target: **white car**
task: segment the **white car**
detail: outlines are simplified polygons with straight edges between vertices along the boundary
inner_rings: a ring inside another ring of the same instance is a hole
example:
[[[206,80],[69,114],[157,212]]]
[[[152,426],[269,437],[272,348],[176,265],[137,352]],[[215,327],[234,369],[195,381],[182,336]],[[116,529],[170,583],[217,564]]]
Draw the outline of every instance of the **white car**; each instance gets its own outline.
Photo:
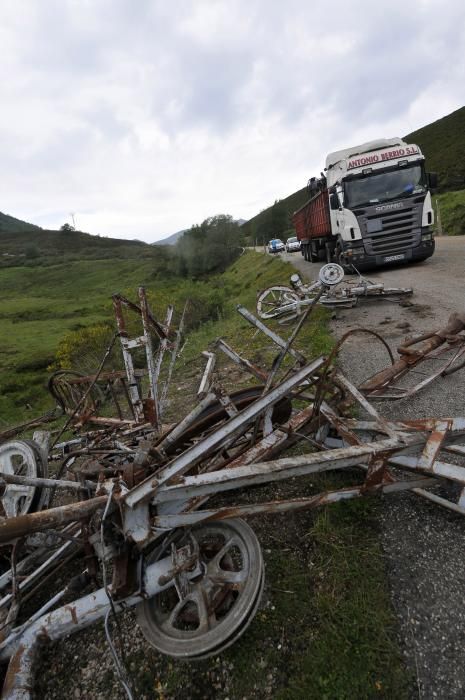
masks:
[[[293,252],[300,251],[301,249],[301,244],[297,237],[291,237],[287,239],[286,244],[286,251],[289,252]]]
[[[279,239],[273,239],[269,242],[268,247],[268,252],[271,253],[277,253],[282,252],[285,250],[285,246],[283,242]]]

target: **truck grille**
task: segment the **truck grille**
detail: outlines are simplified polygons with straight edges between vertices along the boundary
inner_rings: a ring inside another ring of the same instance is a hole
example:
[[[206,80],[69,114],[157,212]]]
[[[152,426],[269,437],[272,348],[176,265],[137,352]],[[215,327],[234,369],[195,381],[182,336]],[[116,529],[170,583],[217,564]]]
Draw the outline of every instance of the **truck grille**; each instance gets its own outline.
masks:
[[[371,214],[360,217],[360,221],[365,248],[367,255],[384,255],[406,250],[420,244],[421,234],[421,225],[419,221],[419,212],[418,207],[405,207],[405,208],[382,213],[382,215],[376,214]]]

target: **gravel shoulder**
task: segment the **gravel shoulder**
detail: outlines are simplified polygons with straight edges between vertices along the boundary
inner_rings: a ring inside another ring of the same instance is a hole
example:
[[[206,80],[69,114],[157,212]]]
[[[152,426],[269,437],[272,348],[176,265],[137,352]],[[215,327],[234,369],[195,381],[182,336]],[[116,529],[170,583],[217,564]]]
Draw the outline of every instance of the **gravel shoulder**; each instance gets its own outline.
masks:
[[[465,577],[465,564],[463,553],[465,522],[460,516],[441,509],[411,494],[384,499],[382,511],[382,543],[385,551],[394,607],[398,618],[400,639],[405,657],[416,678],[416,696],[423,699],[436,698],[444,699],[465,698],[465,611],[463,605],[463,589]],[[433,257],[422,264],[385,269],[363,274],[371,280],[384,282],[386,286],[415,288],[411,306],[403,307],[387,301],[361,304],[356,308],[339,310],[333,316],[332,327],[337,338],[349,329],[362,326],[382,334],[393,350],[409,335],[443,327],[452,311],[465,311],[465,238],[445,238],[436,238],[436,251]],[[465,369],[456,374],[437,381],[413,398],[394,402],[378,402],[377,406],[382,413],[391,419],[457,416],[464,415]],[[388,364],[385,350],[365,337],[357,335],[344,349],[341,359],[343,369],[352,380],[359,382]],[[320,265],[306,263],[299,254],[282,254],[283,258],[293,263],[305,280],[316,279]]]

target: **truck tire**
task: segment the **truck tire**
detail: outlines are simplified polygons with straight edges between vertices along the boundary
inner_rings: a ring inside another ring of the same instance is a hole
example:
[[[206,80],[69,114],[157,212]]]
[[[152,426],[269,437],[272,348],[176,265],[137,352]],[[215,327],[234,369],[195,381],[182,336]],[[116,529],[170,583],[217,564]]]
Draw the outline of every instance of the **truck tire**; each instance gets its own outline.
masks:
[[[317,243],[313,241],[309,244],[309,262],[314,263],[318,262],[318,250]]]

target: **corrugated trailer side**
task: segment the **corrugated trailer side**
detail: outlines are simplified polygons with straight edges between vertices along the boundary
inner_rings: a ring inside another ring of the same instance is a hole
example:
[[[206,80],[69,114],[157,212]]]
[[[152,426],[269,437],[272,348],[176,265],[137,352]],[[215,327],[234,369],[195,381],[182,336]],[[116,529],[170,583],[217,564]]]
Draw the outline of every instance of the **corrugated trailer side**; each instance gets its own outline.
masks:
[[[319,238],[331,235],[331,227],[327,189],[317,193],[313,198],[309,200],[299,209],[293,214],[292,221],[299,240],[308,240],[312,238]]]
[[[319,251],[324,251],[325,240],[332,236],[331,227],[328,197],[328,191],[326,189],[319,192],[293,214],[292,221],[298,238],[302,245],[302,253],[306,260],[310,260],[314,261],[318,260]]]

